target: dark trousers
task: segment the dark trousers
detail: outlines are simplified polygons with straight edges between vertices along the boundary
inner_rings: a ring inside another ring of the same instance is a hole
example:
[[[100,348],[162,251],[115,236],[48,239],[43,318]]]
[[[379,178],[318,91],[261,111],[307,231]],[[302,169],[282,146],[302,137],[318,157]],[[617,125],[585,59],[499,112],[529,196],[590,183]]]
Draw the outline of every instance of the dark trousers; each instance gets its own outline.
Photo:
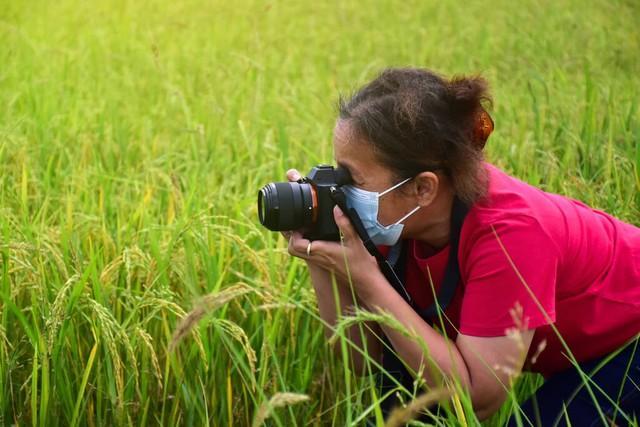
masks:
[[[630,425],[628,421],[636,419],[640,427],[640,337],[628,344],[612,358],[599,367],[609,356],[604,357],[580,364],[582,372],[591,379],[589,383],[597,405],[587,389],[581,376],[574,367],[548,378],[532,397],[515,409],[521,415],[519,424],[515,414],[510,417],[508,427],[523,426],[547,427],[556,426],[572,426],[576,427],[609,425],[624,426]],[[391,366],[387,366],[387,370],[405,383],[410,376],[394,362]],[[398,402],[393,399],[388,399],[381,404],[386,419],[390,409]],[[373,416],[364,423],[368,426],[375,426],[375,421]],[[431,419],[424,415],[420,420],[427,422]],[[598,411],[598,406],[606,421],[604,423]],[[382,388],[387,390],[392,384],[384,384]]]
[[[640,426],[640,338],[629,343],[615,356],[598,370],[598,366],[606,360],[608,356],[580,364],[581,370],[589,377],[593,398],[589,393],[578,370],[572,367],[547,379],[534,395],[520,406],[521,422],[517,423],[515,413],[509,421],[508,426],[576,426],[629,425],[628,419],[637,421]]]

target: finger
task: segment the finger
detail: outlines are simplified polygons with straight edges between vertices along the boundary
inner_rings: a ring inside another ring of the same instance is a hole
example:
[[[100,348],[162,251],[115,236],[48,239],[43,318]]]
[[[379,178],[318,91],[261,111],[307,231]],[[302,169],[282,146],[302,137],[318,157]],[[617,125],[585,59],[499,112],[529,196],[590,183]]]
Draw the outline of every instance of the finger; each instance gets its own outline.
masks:
[[[341,245],[331,242],[317,241],[311,241],[303,237],[299,231],[294,231],[289,241],[288,250],[289,254],[308,261],[316,263],[326,268],[333,265],[331,258],[331,254],[338,253],[341,249]],[[332,245],[336,247],[336,248],[327,249]],[[307,250],[309,250],[309,254],[307,254]]]
[[[294,231],[291,235],[289,242],[289,254],[302,258],[308,258],[306,253],[308,245],[310,241],[304,238],[300,232]]]
[[[317,240],[312,242],[310,253],[310,259],[322,261],[324,263],[332,265],[335,263],[331,260],[343,259],[344,255],[343,253],[344,249],[340,243],[328,241]],[[306,256],[306,244],[304,250]]]
[[[300,179],[301,179],[301,174],[295,169],[289,169],[286,173],[287,179],[290,181],[296,181]]]
[[[357,235],[349,219],[342,211],[339,206],[335,205],[333,212],[335,221],[342,234],[345,241],[349,241],[359,237]]]

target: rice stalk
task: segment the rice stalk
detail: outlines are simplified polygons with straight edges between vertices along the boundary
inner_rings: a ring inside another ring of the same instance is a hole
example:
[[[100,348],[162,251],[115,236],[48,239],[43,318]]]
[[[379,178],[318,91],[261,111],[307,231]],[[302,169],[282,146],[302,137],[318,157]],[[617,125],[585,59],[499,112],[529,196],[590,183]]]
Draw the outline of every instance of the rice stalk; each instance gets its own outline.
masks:
[[[254,290],[244,283],[238,283],[222,290],[208,295],[200,299],[196,305],[181,321],[176,328],[169,346],[169,352],[172,352],[180,341],[191,331],[204,316],[230,301]]]
[[[5,250],[9,252],[8,260],[9,262],[8,271],[10,275],[13,275],[24,272],[27,276],[32,278],[38,274],[38,269],[30,262],[34,259],[34,254],[37,250],[33,245],[23,242],[12,242],[7,244],[0,244],[0,250]],[[16,286],[21,282],[16,282],[11,288],[11,296],[14,297],[20,293],[22,286]],[[28,284],[32,285],[37,281],[33,280],[30,282],[23,282],[23,284]]]
[[[102,333],[104,342],[109,350],[112,362],[114,366],[116,387],[118,396],[118,407],[121,411],[124,407],[124,364],[120,355],[119,346],[122,346],[129,360],[127,372],[129,376],[132,374],[137,392],[140,394],[139,389],[139,372],[137,366],[137,359],[128,335],[108,309],[93,299],[94,298],[85,297],[82,302],[95,316],[98,323],[98,330]]]
[[[294,405],[303,402],[307,401],[310,399],[308,395],[288,392],[279,392],[272,396],[268,401],[263,403],[258,410],[252,423],[252,427],[257,427],[263,425],[266,420],[270,417],[274,409],[282,407]]]
[[[134,247],[127,248],[123,251],[122,258],[126,273],[126,284],[130,287],[132,283],[133,277],[139,267],[149,273],[150,269],[149,268],[153,263],[152,257],[148,254],[140,249],[136,244]]]
[[[101,273],[99,278],[100,282],[104,284],[111,283],[115,274],[116,274],[123,263],[122,254],[109,262],[103,269]]]
[[[270,277],[269,272],[269,268],[265,260],[269,258],[260,256],[257,250],[247,244],[247,238],[234,233],[230,227],[214,224],[212,224],[208,227],[219,233],[223,236],[236,243],[240,248],[245,256],[248,256],[251,261],[251,264],[261,273],[263,277]]]
[[[293,310],[299,307],[294,304],[286,302],[275,302],[271,303],[267,303],[256,306],[256,311],[261,311],[282,310]]]
[[[245,351],[252,375],[252,380],[255,376],[257,358],[255,352],[250,343],[249,339],[244,330],[234,322],[224,319],[216,319],[215,323],[228,333],[231,337],[240,343],[244,351]]]
[[[386,421],[385,427],[399,427],[403,426],[410,421],[414,419],[425,409],[437,403],[445,401],[453,396],[451,390],[444,388],[438,388],[440,389],[431,390],[420,395],[403,407],[397,407],[393,409]]]
[[[46,249],[50,259],[52,258],[59,272],[62,273],[63,280],[68,280],[69,276],[69,272],[67,266],[64,261],[63,256],[58,246],[59,243],[54,241],[51,236],[52,233],[60,234],[56,229],[52,229],[45,235],[46,237],[40,242]]]
[[[97,330],[101,333],[103,341],[109,350],[110,355],[114,370],[114,377],[117,395],[117,407],[120,412],[124,407],[124,366],[118,349],[117,330],[115,319],[111,315],[106,308],[91,298],[86,297],[83,301],[94,315],[97,322]]]
[[[187,315],[187,312],[175,302],[170,300],[176,296],[170,290],[159,288],[167,294],[155,293],[148,294],[139,300],[138,305],[133,309],[140,310],[149,308],[150,310],[144,317],[138,321],[138,325],[142,327],[146,325],[151,321],[155,319],[158,312],[165,309],[180,319],[184,319]],[[202,340],[200,332],[196,327],[191,330],[194,341],[203,361],[204,361],[208,370],[208,361]]]
[[[0,346],[2,350],[2,353],[0,353],[0,356],[4,357],[5,360],[9,359],[8,358],[8,349],[12,349],[12,347],[11,343],[8,339],[7,337],[5,328],[0,324]],[[0,316],[2,315],[2,311],[0,309]]]
[[[51,307],[45,324],[45,328],[47,332],[47,340],[49,349],[53,347],[58,330],[64,319],[66,306],[70,290],[76,281],[80,278],[79,274],[76,274],[69,278],[66,282],[59,290]]]
[[[150,357],[151,363],[153,369],[154,375],[157,381],[158,388],[161,392],[163,388],[162,379],[162,375],[157,355],[153,345],[153,339],[150,334],[141,327],[138,326],[134,328],[136,334],[140,337],[143,343],[146,347]]]
[[[134,276],[139,270],[146,271],[146,283],[151,283],[150,279],[155,268],[156,262],[149,254],[142,251],[137,245],[124,249],[121,255],[109,262],[103,269],[100,275],[100,281],[104,284],[112,283],[115,275],[117,275],[121,267],[124,266],[126,275],[126,283],[129,288],[133,281]]]
[[[376,322],[380,324],[384,324],[398,331],[406,337],[414,339],[421,338],[414,332],[410,331],[392,315],[386,311],[381,310],[376,313],[359,308],[355,308],[339,318],[334,329],[332,336],[328,339],[328,343],[331,345],[335,344],[337,340],[346,335],[346,330],[357,324],[369,321]]]

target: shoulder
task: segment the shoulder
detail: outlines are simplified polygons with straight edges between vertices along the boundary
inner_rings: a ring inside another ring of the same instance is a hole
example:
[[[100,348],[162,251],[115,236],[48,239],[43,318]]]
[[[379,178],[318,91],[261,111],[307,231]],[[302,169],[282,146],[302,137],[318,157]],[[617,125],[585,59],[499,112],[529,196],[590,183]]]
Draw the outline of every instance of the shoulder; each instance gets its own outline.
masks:
[[[465,219],[461,235],[461,240],[470,243],[477,240],[484,235],[500,232],[506,232],[524,237],[531,235],[541,235],[551,238],[559,232],[558,225],[563,222],[563,216],[557,200],[562,197],[549,193],[509,175],[490,163],[484,163],[488,173],[488,190],[484,197],[476,202],[470,209]]]
[[[486,194],[473,205],[471,209],[477,216],[481,217],[485,216],[492,220],[495,216],[514,214],[529,215],[535,216],[542,210],[555,208],[550,194],[505,172],[497,167],[489,163],[484,164],[487,173],[488,185]]]
[[[492,165],[486,163],[489,174],[489,188],[486,196],[471,207],[464,221],[460,236],[459,257],[462,266],[469,268],[475,265],[486,264],[490,254],[497,260],[508,258],[506,254],[514,254],[520,263],[525,262],[529,255],[535,253],[536,257],[558,258],[561,252],[564,231],[565,227],[562,213],[551,195],[531,185],[514,178]]]

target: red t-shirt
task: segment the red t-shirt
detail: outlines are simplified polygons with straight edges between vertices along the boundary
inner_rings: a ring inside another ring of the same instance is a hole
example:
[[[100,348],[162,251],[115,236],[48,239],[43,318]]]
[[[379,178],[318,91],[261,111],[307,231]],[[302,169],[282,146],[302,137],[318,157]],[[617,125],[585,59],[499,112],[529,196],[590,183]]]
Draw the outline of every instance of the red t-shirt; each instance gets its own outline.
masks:
[[[595,210],[578,201],[537,189],[506,174],[492,165],[486,164],[489,174],[489,189],[487,198],[474,204],[465,219],[460,236],[459,257],[461,280],[453,300],[444,313],[453,325],[444,320],[447,333],[453,340],[457,330],[466,335],[488,337],[506,335],[506,330],[515,326],[514,318],[509,310],[520,304],[526,329],[536,329],[525,369],[548,376],[571,366],[565,350],[550,324],[555,326],[577,360],[581,362],[609,353],[640,332],[640,228],[620,221],[601,211]],[[449,252],[448,246],[436,252],[420,241],[410,240],[405,270],[405,286],[420,308],[427,308],[433,301],[433,292],[437,293],[443,278]],[[546,347],[531,364],[531,358],[544,340]]]

